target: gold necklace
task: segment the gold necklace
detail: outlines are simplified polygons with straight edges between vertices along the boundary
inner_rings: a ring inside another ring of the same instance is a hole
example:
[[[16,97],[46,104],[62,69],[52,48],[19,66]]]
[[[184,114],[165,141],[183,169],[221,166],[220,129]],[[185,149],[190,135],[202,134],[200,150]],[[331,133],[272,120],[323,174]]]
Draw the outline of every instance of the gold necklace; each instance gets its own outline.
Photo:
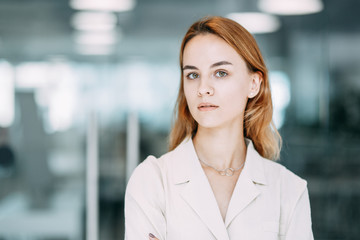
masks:
[[[230,167],[231,168],[228,168],[221,170],[214,167],[205,162],[199,158],[200,161],[205,165],[215,170],[222,176],[233,176],[234,172],[238,171],[239,170],[244,166],[245,162],[245,160],[239,168],[234,169]]]

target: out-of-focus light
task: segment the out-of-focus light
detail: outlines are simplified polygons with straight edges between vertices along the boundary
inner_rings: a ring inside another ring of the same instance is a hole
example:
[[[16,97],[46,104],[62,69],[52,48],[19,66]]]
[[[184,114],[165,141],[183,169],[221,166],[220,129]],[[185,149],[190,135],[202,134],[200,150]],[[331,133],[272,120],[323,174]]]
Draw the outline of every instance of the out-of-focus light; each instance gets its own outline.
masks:
[[[30,62],[26,63],[23,63],[16,67],[16,83],[15,83],[17,88],[34,89],[44,87],[47,81],[47,78],[48,64],[43,62]]]
[[[73,16],[71,20],[71,23],[74,28],[78,30],[87,31],[99,31],[112,30],[115,28],[117,21],[116,15],[112,13],[102,12],[78,12],[73,15]]]
[[[128,79],[128,100],[129,110],[135,112],[139,112],[154,109],[156,105],[153,89],[151,82],[151,70],[150,65],[140,62],[131,62],[128,66],[126,70],[129,74],[126,74]],[[130,74],[135,72],[137,74]]]
[[[74,34],[74,40],[76,44],[75,46],[75,50],[78,54],[85,55],[109,55],[114,53],[115,48],[115,44],[121,36],[120,32],[110,31],[79,31]]]
[[[251,33],[255,34],[268,33],[277,31],[280,27],[280,22],[277,17],[268,14],[256,12],[248,12],[244,13],[231,13],[227,15],[227,17],[239,23]]]
[[[291,97],[290,90],[290,82],[288,77],[284,72],[278,71],[272,71],[269,75],[270,80],[272,97],[274,110],[273,113],[273,118],[275,126],[279,129],[281,128],[284,123],[285,117],[285,111],[290,102]]]
[[[51,124],[52,130],[57,131],[63,131],[68,129],[72,125],[74,114],[74,109],[75,101],[74,96],[73,89],[69,88],[70,89],[63,89],[61,88],[54,92],[50,100],[49,107],[49,120]]]
[[[75,50],[78,54],[85,55],[111,55],[115,51],[113,46],[109,45],[77,45],[75,49]]]
[[[77,88],[75,75],[68,62],[54,62],[48,64],[47,77],[47,84],[42,88],[35,90],[35,98],[37,105],[44,111],[41,111],[44,117],[45,129],[49,134],[57,131],[64,131],[69,129],[73,124],[75,117],[75,111],[77,104]]]
[[[79,157],[77,152],[68,151],[64,151],[61,149],[59,150],[55,150],[49,151],[48,156],[48,166],[52,173],[58,176],[68,176],[74,174],[80,174],[81,172],[84,168],[82,161],[78,160],[82,159],[80,155]]]
[[[117,37],[116,32],[112,31],[104,31],[106,32],[100,31],[101,32],[93,31],[79,31],[81,32],[76,32],[74,35],[74,39],[77,44],[84,45],[112,45],[116,43]]]
[[[258,3],[259,9],[265,12],[266,12],[279,15],[302,15],[316,13],[322,11],[324,6],[321,0],[260,0]]]
[[[45,62],[29,62],[21,64],[16,67],[16,88],[34,91],[36,103],[42,111],[47,127],[47,131],[51,132],[58,131],[64,131],[71,127],[73,123],[77,97],[76,80],[74,77],[74,73],[66,61],[55,61],[51,63]],[[2,79],[0,78],[0,83]]]
[[[133,10],[135,6],[136,5],[135,0],[72,0],[70,1],[70,5],[73,9],[82,10],[86,10],[105,11],[113,11],[120,12]]]
[[[0,115],[0,126],[3,127],[10,127],[13,122],[14,118],[14,77],[13,70],[12,66],[8,63],[0,60]]]

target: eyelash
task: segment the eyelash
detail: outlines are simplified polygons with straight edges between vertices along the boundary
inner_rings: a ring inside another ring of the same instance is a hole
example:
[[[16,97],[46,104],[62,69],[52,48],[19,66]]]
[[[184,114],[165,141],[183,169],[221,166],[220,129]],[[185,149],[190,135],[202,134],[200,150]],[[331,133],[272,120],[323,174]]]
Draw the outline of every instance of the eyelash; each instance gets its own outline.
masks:
[[[187,79],[192,80],[193,80],[199,77],[199,74],[198,74],[194,72],[191,72],[187,74],[186,77]],[[198,76],[195,78],[190,77],[191,75],[195,74]]]
[[[218,70],[215,74],[216,77],[221,78],[227,77],[228,75],[228,73],[227,72],[222,70]],[[218,73],[223,73],[226,75],[221,77],[222,76],[216,76]]]
[[[215,72],[215,77],[220,78],[224,78],[228,76],[228,73],[227,72],[222,70],[219,70]],[[187,79],[192,80],[193,80],[199,77],[199,74],[195,72],[191,72],[187,74],[186,77]],[[225,76],[216,76],[220,73],[225,74]],[[194,74],[198,76],[196,77],[194,78],[190,76]]]

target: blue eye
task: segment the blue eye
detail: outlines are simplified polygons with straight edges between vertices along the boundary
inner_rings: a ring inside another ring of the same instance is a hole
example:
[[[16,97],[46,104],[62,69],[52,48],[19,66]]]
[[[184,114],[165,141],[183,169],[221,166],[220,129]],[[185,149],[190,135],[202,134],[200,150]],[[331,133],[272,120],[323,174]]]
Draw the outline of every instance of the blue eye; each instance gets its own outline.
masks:
[[[200,76],[196,73],[190,73],[186,76],[188,79],[192,79],[192,80],[197,78]]]
[[[222,71],[217,71],[219,72],[216,72],[215,76],[221,78],[226,77],[228,74],[226,72]]]

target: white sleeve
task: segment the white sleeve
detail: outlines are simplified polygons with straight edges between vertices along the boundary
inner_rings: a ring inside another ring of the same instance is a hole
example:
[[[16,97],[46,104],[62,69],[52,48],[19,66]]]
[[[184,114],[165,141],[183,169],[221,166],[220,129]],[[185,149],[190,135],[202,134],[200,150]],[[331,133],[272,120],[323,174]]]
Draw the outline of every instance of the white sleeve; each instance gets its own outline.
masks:
[[[281,208],[280,229],[280,233],[279,235],[281,240],[313,240],[312,226],[310,204],[308,190],[306,181],[284,167],[281,172]]]
[[[287,228],[285,240],[314,240],[312,229],[311,213],[310,206],[308,191],[307,187],[306,187],[297,202],[291,217]]]
[[[157,159],[151,155],[135,169],[128,183],[125,196],[125,240],[145,240],[149,238],[149,233],[153,234],[160,240],[165,240],[166,234],[165,204],[164,191],[160,168],[156,163]]]

